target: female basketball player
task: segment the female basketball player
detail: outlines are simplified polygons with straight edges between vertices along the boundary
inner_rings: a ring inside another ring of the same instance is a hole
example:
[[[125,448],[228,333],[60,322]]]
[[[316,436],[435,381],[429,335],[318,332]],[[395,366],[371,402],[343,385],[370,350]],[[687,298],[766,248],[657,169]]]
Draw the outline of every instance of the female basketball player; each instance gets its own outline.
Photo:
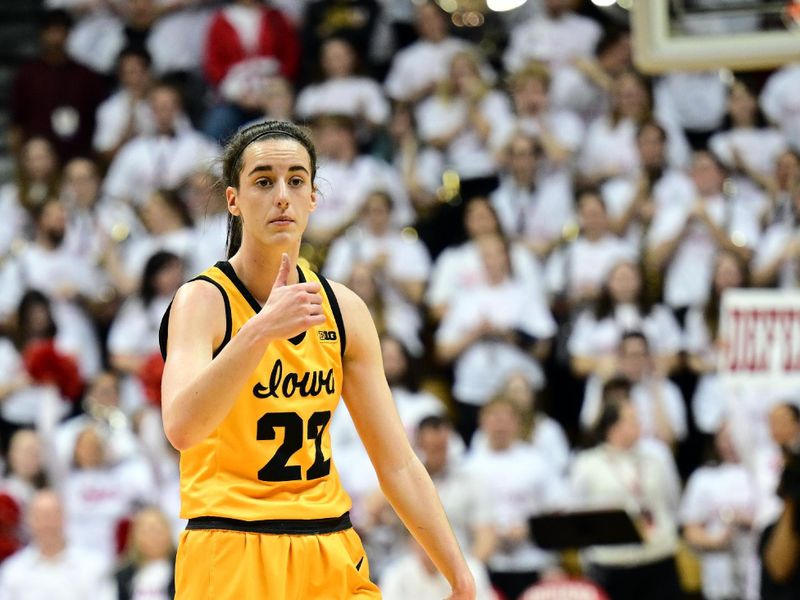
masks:
[[[331,455],[328,425],[339,398],[343,396],[387,496],[395,510],[453,587],[451,600],[474,599],[474,584],[428,475],[408,444],[383,374],[378,337],[366,306],[352,291],[297,265],[301,236],[316,205],[316,151],[304,131],[290,123],[273,121],[253,125],[237,133],[225,148],[223,170],[229,214],[228,261],[220,262],[180,288],[162,323],[161,342],[166,361],[162,386],[162,408],[165,431],[171,443],[181,451],[182,516],[190,521],[180,540],[176,573],[176,600],[307,599],[380,598],[379,589],[371,582],[363,548],[349,521],[350,500],[341,486]]]

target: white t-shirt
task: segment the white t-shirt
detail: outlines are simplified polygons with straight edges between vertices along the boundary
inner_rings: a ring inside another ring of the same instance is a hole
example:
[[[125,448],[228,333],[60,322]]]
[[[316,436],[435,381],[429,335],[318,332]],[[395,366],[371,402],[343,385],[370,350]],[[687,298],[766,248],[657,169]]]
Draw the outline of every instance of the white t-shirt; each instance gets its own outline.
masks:
[[[789,244],[798,234],[795,226],[784,222],[777,222],[768,228],[761,239],[752,262],[753,271],[758,271],[766,267],[781,256]],[[778,270],[778,284],[781,288],[788,289],[796,288],[800,282],[800,265],[796,259],[783,260]]]
[[[593,311],[586,310],[579,315],[573,327],[568,343],[569,355],[597,357],[615,353],[624,333],[631,331],[642,331],[646,337],[653,354],[658,355],[673,355],[680,351],[683,345],[681,329],[671,311],[662,305],[655,305],[647,315],[642,315],[636,305],[619,305],[613,308],[613,314],[598,320]]]
[[[351,77],[331,79],[321,83],[309,85],[302,90],[297,98],[295,110],[298,116],[304,119],[309,119],[324,114],[341,114],[357,117],[363,116],[371,123],[377,125],[387,124],[390,113],[390,107],[381,87],[375,80],[365,77]]]
[[[654,89],[655,111],[660,114],[665,112],[673,115],[678,125],[685,129],[705,131],[710,131],[720,127],[727,109],[727,87],[720,77],[718,71],[707,72],[673,72],[666,75],[657,82]]]
[[[191,174],[199,170],[209,169],[215,172],[214,163],[219,155],[219,149],[210,139],[191,129],[177,130],[175,137],[159,136],[139,136],[126,143],[115,157],[110,166],[105,180],[104,191],[112,199],[130,200],[135,204],[142,204],[156,188],[176,188]]]
[[[723,463],[716,466],[702,467],[693,472],[688,481],[681,505],[680,519],[683,524],[693,524],[703,526],[712,535],[720,535],[727,526],[724,520],[726,514],[734,512],[743,515],[756,515],[757,497],[756,488],[748,470],[741,464]],[[757,536],[755,531],[735,527],[730,547],[723,550],[699,552],[702,568],[703,595],[710,600],[724,600],[728,598],[741,598],[747,600],[755,600],[759,597],[758,590],[759,562],[757,558]]]
[[[673,307],[678,307],[704,304],[709,294],[715,254],[719,248],[708,228],[703,223],[695,222],[688,227],[677,247],[666,269],[664,296],[666,304]],[[706,210],[711,219],[737,241],[750,248],[755,247],[760,235],[758,222],[752,212],[721,196],[705,198]],[[691,205],[674,203],[660,207],[655,216],[648,234],[647,244],[651,248],[673,238],[681,231],[690,215]]]
[[[13,243],[17,240],[33,240],[33,224],[31,218],[20,203],[18,189],[16,183],[5,183],[0,188],[0,213],[3,217],[0,221],[0,256],[6,255],[11,249]]]
[[[426,297],[427,305],[436,306],[450,304],[466,291],[486,283],[486,275],[478,246],[474,242],[468,241],[461,245],[447,248],[438,256],[434,264]],[[526,248],[519,244],[511,244],[511,265],[515,278],[525,283],[532,292],[536,293],[546,302],[544,280],[541,266],[537,258]]]
[[[139,99],[132,103],[131,94],[124,89],[120,89],[100,104],[96,112],[96,125],[92,143],[94,150],[101,152],[112,150],[122,141],[130,121],[133,120],[133,130],[136,135],[151,135],[155,130],[154,119],[148,102],[144,99]]]
[[[528,517],[558,509],[563,500],[565,491],[561,478],[539,453],[525,442],[516,442],[506,450],[497,451],[488,447],[482,451],[473,450],[468,454],[464,467],[465,471],[480,480],[488,491],[491,503],[491,517],[494,528],[500,532],[527,523]],[[491,570],[505,572],[539,571],[554,564],[555,556],[537,547],[527,540],[512,548],[499,548],[489,557],[488,564]]]
[[[656,402],[661,402],[662,409],[677,440],[683,440],[688,432],[686,409],[680,390],[673,382],[665,378],[652,377],[633,384],[631,388],[631,399],[639,420],[643,438],[656,438],[655,422],[657,413]],[[598,377],[593,375],[588,380],[580,416],[581,425],[586,430],[592,430],[601,414],[602,406],[602,383]]]
[[[160,560],[146,564],[137,570],[133,578],[131,600],[171,600],[172,596],[167,593],[172,582],[174,575],[173,565],[169,562],[165,560]]]
[[[531,18],[513,27],[510,32],[510,41],[502,60],[507,71],[512,72],[519,70],[530,60],[536,60],[548,63],[554,70],[574,58],[592,56],[602,33],[601,27],[593,20],[571,12],[568,12],[555,19],[543,14]]]
[[[541,136],[542,129],[546,129],[558,142],[568,150],[572,152],[576,151],[582,142],[585,128],[580,118],[573,112],[564,108],[558,109],[551,108],[544,113],[535,117],[529,116],[517,116],[511,121],[500,123],[493,129],[491,143],[493,148],[497,151],[504,149],[515,133],[520,132],[537,139]]]
[[[389,97],[396,100],[408,100],[429,86],[447,78],[452,57],[460,51],[467,50],[472,46],[463,40],[453,37],[449,37],[437,43],[424,40],[420,40],[399,51],[394,57],[385,81],[386,92]]]
[[[357,216],[369,194],[374,191],[383,191],[390,195],[393,201],[392,224],[401,227],[413,222],[414,212],[401,176],[394,167],[382,160],[368,155],[359,155],[350,164],[321,157],[317,173],[317,180],[319,189],[317,207],[308,224],[308,231],[313,233],[318,231],[342,227]]]
[[[772,175],[778,158],[788,147],[786,137],[776,128],[733,128],[713,135],[709,140],[708,145],[710,149],[727,167],[732,168],[736,166],[734,151],[738,153],[745,164],[751,169],[763,175]]]
[[[556,325],[547,305],[521,281],[507,280],[502,284],[495,286],[486,285],[473,288],[469,293],[458,298],[446,314],[436,334],[436,344],[448,344],[456,342],[467,332],[484,320],[498,327],[519,330],[538,340],[549,338],[556,334]],[[453,394],[459,401],[475,405],[482,405],[499,390],[511,373],[522,372],[535,387],[540,388],[544,382],[544,375],[538,362],[528,353],[505,341],[479,340],[464,350],[456,361]]]
[[[511,176],[501,175],[499,187],[490,194],[490,201],[496,212],[504,233],[512,239],[523,237],[530,242],[544,244],[552,242],[561,237],[564,227],[575,219],[573,204],[572,186],[568,176],[563,172],[559,172],[539,178],[534,189],[522,188]]]
[[[621,261],[636,261],[639,253],[625,241],[614,235],[609,233],[597,240],[590,240],[582,235],[567,246],[558,250],[551,255],[546,266],[546,274],[549,290],[554,293],[565,293],[574,298],[582,296],[588,291],[599,292],[610,270]]]
[[[117,596],[115,586],[108,576],[107,565],[92,549],[81,549],[69,546],[56,556],[51,558],[44,557],[35,546],[28,546],[7,559],[0,568],[0,600],[50,600],[54,598],[61,600],[85,600],[89,598],[97,600],[114,600]]]
[[[800,63],[793,63],[783,67],[770,76],[759,98],[760,106],[768,118],[777,125],[796,151],[800,151],[800,92]]]
[[[498,166],[491,143],[492,132],[485,142],[470,123],[470,104],[461,97],[446,98],[440,95],[432,95],[418,104],[415,112],[418,136],[424,143],[459,131],[458,135],[451,141],[445,150],[445,162],[466,179],[488,176],[496,173]],[[487,93],[478,105],[478,110],[494,131],[506,131],[512,127],[513,115],[510,102],[506,94],[493,90]]]
[[[561,426],[553,419],[545,415],[536,417],[530,436],[524,441],[528,443],[543,456],[558,474],[565,474],[571,458],[569,443]],[[470,448],[474,451],[484,452],[488,446],[488,441],[483,431],[477,429],[470,442]]]

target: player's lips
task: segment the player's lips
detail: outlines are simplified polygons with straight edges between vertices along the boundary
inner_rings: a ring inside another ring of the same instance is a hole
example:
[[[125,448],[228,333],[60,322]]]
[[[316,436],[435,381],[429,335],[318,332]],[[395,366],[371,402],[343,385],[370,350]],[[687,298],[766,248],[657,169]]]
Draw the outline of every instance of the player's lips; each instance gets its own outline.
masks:
[[[270,224],[283,225],[288,225],[294,223],[294,219],[292,219],[287,216],[279,216],[269,221]]]

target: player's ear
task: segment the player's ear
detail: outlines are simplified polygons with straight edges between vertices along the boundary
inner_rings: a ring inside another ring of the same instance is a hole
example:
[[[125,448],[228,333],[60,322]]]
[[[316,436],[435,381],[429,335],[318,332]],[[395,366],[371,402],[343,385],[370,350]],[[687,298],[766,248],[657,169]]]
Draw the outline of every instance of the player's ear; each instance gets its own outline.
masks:
[[[316,209],[317,205],[318,188],[317,188],[315,184],[311,193],[310,211],[312,212]]]
[[[238,193],[237,189],[231,186],[228,186],[225,191],[226,200],[228,211],[231,214],[235,216],[240,216],[240,212],[238,204]]]

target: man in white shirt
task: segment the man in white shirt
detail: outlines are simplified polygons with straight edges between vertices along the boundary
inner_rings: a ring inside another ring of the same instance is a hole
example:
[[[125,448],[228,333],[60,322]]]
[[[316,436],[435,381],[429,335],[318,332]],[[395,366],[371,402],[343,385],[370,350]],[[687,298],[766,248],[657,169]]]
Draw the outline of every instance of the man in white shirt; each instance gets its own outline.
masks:
[[[140,135],[127,142],[120,150],[111,164],[105,182],[105,193],[112,199],[128,201],[140,206],[154,190],[162,188],[175,189],[192,173],[201,168],[210,167],[219,155],[219,149],[215,143],[192,128],[185,117],[179,92],[174,87],[162,83],[155,86],[148,95],[148,100],[155,122],[155,131],[151,134]]]
[[[602,30],[599,24],[593,20],[575,13],[568,9],[571,3],[567,0],[544,0],[545,14],[535,16],[511,29],[509,45],[503,57],[504,65],[507,71],[513,72],[519,70],[527,61],[536,60],[545,62],[554,70],[576,58],[592,56],[596,45],[601,36]]]
[[[491,504],[491,520],[498,542],[488,559],[491,581],[507,598],[517,599],[524,590],[556,567],[556,556],[536,546],[530,539],[528,517],[555,510],[564,499],[564,488],[560,475],[531,444],[521,441],[521,416],[517,407],[510,399],[493,399],[481,410],[480,427],[488,442],[485,449],[471,451],[465,464],[465,472],[481,481],[489,493]]]
[[[531,135],[519,132],[511,137],[506,147],[507,167],[501,174],[499,187],[489,197],[503,231],[508,238],[523,240],[539,258],[546,258],[557,244],[561,241],[564,228],[574,220],[574,215],[571,184],[568,176],[561,172],[548,175],[539,175],[539,161],[540,147]]]
[[[691,174],[697,195],[692,203],[673,202],[658,209],[647,237],[648,253],[647,259],[653,269],[665,269],[664,302],[674,309],[702,305],[707,299],[710,289],[714,257],[719,249],[730,251],[748,261],[760,235],[757,212],[735,198],[728,198],[723,194],[724,170],[710,152],[702,151],[695,153]]]
[[[154,128],[153,117],[146,97],[153,81],[151,69],[152,59],[146,50],[134,47],[122,49],[117,59],[117,77],[121,88],[97,107],[96,126],[92,144],[95,151],[101,154],[105,161],[110,161],[121,147],[136,135],[153,133]]]
[[[388,96],[395,100],[407,102],[416,102],[431,94],[438,83],[447,78],[449,66],[452,58],[458,52],[469,48],[469,43],[449,35],[449,16],[433,1],[419,3],[416,9],[416,28],[420,39],[403,49],[394,56],[384,84]]]
[[[27,518],[31,539],[31,544],[5,561],[0,570],[0,600],[51,600],[57,598],[61,600],[111,600],[116,597],[116,591],[102,568],[102,562],[84,551],[78,552],[69,546],[64,534],[64,521],[62,503],[52,490],[43,490],[36,493],[30,503]]]
[[[618,374],[626,378],[631,384],[630,396],[636,411],[643,437],[656,438],[668,445],[672,445],[686,437],[688,430],[686,410],[679,388],[670,380],[654,371],[654,366],[647,339],[644,334],[638,331],[624,333],[619,345],[617,365]],[[581,425],[589,431],[595,426],[602,411],[602,376],[595,374],[588,381],[583,405],[581,411]]]

